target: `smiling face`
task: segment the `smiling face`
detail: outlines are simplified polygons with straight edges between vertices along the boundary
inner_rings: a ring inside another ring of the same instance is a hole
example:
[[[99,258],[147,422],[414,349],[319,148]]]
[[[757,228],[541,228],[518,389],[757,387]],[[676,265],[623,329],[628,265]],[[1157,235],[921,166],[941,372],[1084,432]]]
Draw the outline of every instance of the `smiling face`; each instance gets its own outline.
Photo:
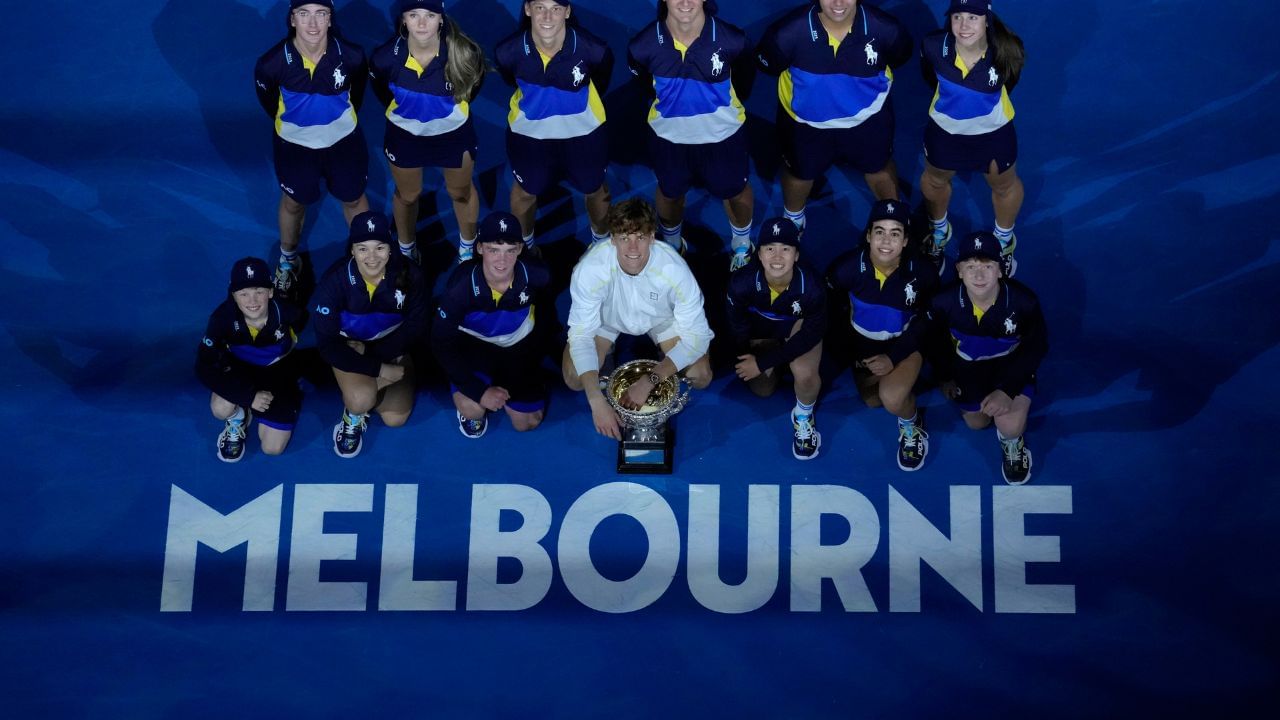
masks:
[[[782,287],[790,284],[793,274],[794,265],[799,256],[799,249],[786,243],[769,243],[760,245],[758,255],[762,266],[766,281],[772,286]]]
[[[552,46],[562,44],[566,30],[566,21],[571,15],[571,9],[550,0],[535,0],[524,4],[524,12],[530,18],[531,26],[531,31],[540,44]]]
[[[351,253],[362,276],[369,282],[378,282],[383,276],[391,254],[391,245],[378,240],[366,240],[361,242],[354,243],[351,248]]]
[[[971,258],[957,264],[956,269],[958,275],[962,281],[970,298],[975,302],[980,302],[993,300],[999,292],[999,280],[1002,275],[1001,265],[998,261],[982,258]]]
[[[851,22],[856,10],[857,4],[857,0],[819,0],[819,3],[822,15],[838,24],[842,24],[846,22]]]
[[[872,263],[881,270],[896,268],[906,243],[906,236],[904,226],[898,220],[876,220],[867,231],[867,239],[871,252]]]
[[[295,37],[306,44],[313,46],[327,45],[327,37],[332,20],[332,12],[327,6],[315,3],[310,3],[297,8],[290,14],[290,24],[296,31]]]
[[[441,14],[424,9],[415,8],[403,13],[401,18],[409,37],[419,45],[425,45],[435,41],[438,37],[443,18]]]
[[[956,13],[950,16],[951,30],[956,37],[958,46],[966,50],[985,51],[987,44],[987,19],[985,15],[977,15],[970,13]]]
[[[516,261],[523,248],[523,243],[498,243],[482,242],[477,245],[476,249],[480,257],[483,271],[486,281],[491,284],[506,287],[510,285],[514,275]]]
[[[267,313],[268,301],[273,297],[273,289],[263,287],[248,287],[235,291],[232,296],[238,308],[248,322],[253,323],[265,319]]]
[[[680,24],[693,24],[704,20],[703,0],[663,0],[666,5],[669,19]]]
[[[649,261],[651,248],[655,238],[652,233],[646,234],[632,232],[625,235],[614,234],[612,241],[616,249],[619,265],[623,271],[630,275],[637,275],[643,270]]]

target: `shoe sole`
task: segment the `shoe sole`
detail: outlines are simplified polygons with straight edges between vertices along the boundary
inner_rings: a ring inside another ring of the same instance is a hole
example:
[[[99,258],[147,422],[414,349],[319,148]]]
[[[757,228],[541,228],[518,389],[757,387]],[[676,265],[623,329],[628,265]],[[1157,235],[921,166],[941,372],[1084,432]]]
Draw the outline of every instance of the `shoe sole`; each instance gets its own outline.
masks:
[[[820,454],[821,440],[821,436],[819,432],[815,431],[814,433],[815,443],[815,448],[812,455],[804,456],[796,453],[793,445],[793,457],[801,461],[807,461],[815,458]]]
[[[1030,450],[1026,450],[1028,462],[1028,468],[1026,476],[1019,481],[1010,480],[1004,473],[1002,463],[1002,477],[1008,485],[1017,486],[1024,485],[1030,480],[1032,475],[1031,471],[1033,464],[1033,458]]]
[[[344,459],[348,459],[353,458],[359,455],[363,448],[363,438],[362,438],[354,453],[348,454],[341,453],[338,446],[337,438],[341,428],[344,423],[341,420],[334,426],[332,434],[333,442],[333,447],[335,454]]]

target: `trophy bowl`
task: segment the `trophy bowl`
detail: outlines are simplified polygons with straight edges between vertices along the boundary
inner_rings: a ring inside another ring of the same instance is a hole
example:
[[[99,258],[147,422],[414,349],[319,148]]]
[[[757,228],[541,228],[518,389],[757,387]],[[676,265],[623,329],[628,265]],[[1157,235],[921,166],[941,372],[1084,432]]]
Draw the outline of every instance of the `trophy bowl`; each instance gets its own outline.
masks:
[[[625,428],[633,431],[631,439],[639,441],[652,441],[660,438],[659,431],[671,417],[680,412],[687,404],[689,393],[687,382],[678,375],[671,375],[652,389],[643,407],[634,411],[623,406],[621,399],[632,385],[652,372],[657,363],[646,358],[627,362],[617,367],[609,376],[605,390],[605,395],[609,403],[618,414]]]

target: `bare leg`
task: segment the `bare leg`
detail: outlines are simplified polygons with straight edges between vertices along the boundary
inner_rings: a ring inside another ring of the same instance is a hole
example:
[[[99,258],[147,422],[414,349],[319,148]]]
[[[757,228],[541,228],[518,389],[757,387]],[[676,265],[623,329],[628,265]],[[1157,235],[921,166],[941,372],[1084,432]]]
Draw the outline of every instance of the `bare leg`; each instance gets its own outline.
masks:
[[[925,207],[931,220],[940,220],[946,215],[952,193],[951,181],[955,174],[953,171],[944,170],[934,167],[926,159],[925,167],[920,180],[920,189],[924,198]]]
[[[526,237],[534,232],[537,204],[537,197],[527,192],[517,181],[512,185],[509,202],[512,214],[516,216],[521,226],[522,234]]]
[[[992,200],[996,223],[1003,228],[1013,228],[1024,198],[1024,187],[1016,171],[1016,163],[1002,173],[998,172],[996,164],[994,160],[984,177],[991,188]]]
[[[479,195],[474,184],[474,163],[469,151],[463,155],[461,168],[442,168],[446,189],[452,201],[456,220],[462,237],[472,239],[476,237],[479,211]]]
[[[280,244],[282,249],[291,252],[296,250],[299,244],[301,231],[305,217],[306,207],[294,200],[287,194],[282,192],[278,212],[278,221],[280,236]]]
[[[790,173],[788,169],[784,167],[781,172],[781,184],[783,195],[784,208],[793,213],[798,213],[804,209],[815,181],[797,178]]]
[[[597,190],[585,196],[584,202],[592,230],[599,235],[606,235],[610,232],[605,220],[611,202],[610,190],[605,182]]]
[[[390,169],[395,186],[392,204],[392,211],[399,242],[407,246],[416,240],[416,229],[419,211],[420,200],[423,184],[423,168],[402,168],[390,163]]]
[[[877,172],[865,174],[864,178],[869,188],[877,200],[898,200],[898,177],[896,165],[891,158],[883,169]]]

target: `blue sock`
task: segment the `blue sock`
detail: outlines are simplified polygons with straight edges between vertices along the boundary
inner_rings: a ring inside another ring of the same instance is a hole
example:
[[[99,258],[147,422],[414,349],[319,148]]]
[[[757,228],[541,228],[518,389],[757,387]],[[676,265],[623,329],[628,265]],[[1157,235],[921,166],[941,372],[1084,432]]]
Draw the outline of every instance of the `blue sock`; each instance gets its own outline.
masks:
[[[534,235],[535,234],[531,233],[522,237],[523,242],[526,248],[533,249],[535,241]]]
[[[788,210],[784,208],[784,216],[794,224],[795,224],[798,229],[803,230],[806,224],[806,217],[805,208],[802,207],[799,211],[795,212]]]
[[[1012,239],[1013,233],[1013,228],[1003,228],[996,222],[993,233],[1000,243],[1002,247],[1007,247]]]
[[[930,219],[931,224],[934,229],[940,231],[944,229],[948,223],[948,217],[947,213],[944,213],[943,218],[936,220]]]
[[[236,423],[242,423],[246,418],[246,414],[243,407],[237,406],[235,412],[227,418],[227,422]]]
[[[741,247],[745,247],[749,248],[751,244],[750,236],[752,225],[749,221],[745,227],[740,227],[734,226],[731,221],[730,226],[732,236],[731,239],[731,247],[736,250]]]
[[[594,243],[600,243],[609,241],[611,238],[611,233],[607,231],[602,234],[596,232],[594,228],[591,229],[592,241]]]
[[[660,223],[660,232],[663,240],[674,246],[678,247],[680,239],[682,236],[682,222],[671,226]]]

